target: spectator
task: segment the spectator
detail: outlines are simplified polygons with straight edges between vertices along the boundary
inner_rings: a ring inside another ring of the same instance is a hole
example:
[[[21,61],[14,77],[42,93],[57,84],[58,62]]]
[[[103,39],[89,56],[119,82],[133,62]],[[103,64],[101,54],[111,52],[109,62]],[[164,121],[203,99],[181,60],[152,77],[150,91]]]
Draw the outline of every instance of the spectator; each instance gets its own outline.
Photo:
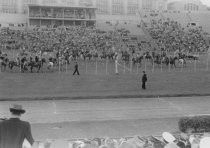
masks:
[[[22,121],[20,120],[21,114],[24,114],[25,112],[21,105],[17,105],[15,104],[11,109],[10,107],[11,117],[11,118],[7,120],[0,122],[0,147],[3,148],[22,148],[22,145],[25,138],[31,145],[33,145],[34,141],[33,137],[32,137],[30,124],[28,122]]]

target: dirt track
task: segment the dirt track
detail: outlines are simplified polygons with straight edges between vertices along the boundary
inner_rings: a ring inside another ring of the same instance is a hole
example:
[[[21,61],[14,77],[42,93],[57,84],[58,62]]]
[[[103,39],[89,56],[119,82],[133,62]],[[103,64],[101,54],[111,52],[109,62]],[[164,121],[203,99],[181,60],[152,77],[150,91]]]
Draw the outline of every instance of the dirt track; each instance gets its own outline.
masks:
[[[178,130],[177,125],[179,117],[191,115],[204,114],[210,114],[210,101],[209,97],[195,97],[191,98],[163,98],[129,99],[103,99],[97,100],[93,99],[89,100],[50,101],[31,101],[17,102],[23,105],[27,112],[22,118],[33,123],[32,129],[36,139],[56,138],[63,138],[67,139],[88,137],[88,138],[109,136],[114,137],[121,137],[125,136],[159,134],[165,130],[174,132]],[[0,102],[0,117],[7,117],[9,113],[8,109],[11,104],[16,102]]]

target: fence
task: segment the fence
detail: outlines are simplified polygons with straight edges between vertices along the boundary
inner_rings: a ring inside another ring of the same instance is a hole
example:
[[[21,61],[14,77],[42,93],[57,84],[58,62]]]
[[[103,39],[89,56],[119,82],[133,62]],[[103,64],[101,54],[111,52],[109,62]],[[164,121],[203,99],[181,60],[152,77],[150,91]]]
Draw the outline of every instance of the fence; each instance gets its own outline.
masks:
[[[168,67],[165,63],[162,63],[162,60],[160,64],[152,63],[152,60],[148,60],[144,59],[142,60],[141,64],[132,64],[132,61],[128,61],[126,62],[121,60],[117,61],[118,64],[116,65],[114,60],[79,60],[78,63],[79,67],[79,71],[84,74],[94,74],[96,75],[101,74],[105,74],[105,75],[117,73],[120,74],[130,74],[128,73],[139,74],[142,70],[146,71],[150,73],[169,72],[194,72],[205,71],[209,71],[210,61],[210,54],[206,53],[207,54],[200,54],[199,56],[199,60],[186,60],[186,65],[183,64],[177,61],[176,63],[176,67],[172,66],[169,63]],[[44,64],[43,68],[41,69],[40,73],[72,73],[74,70],[74,61],[71,61],[69,65],[66,61],[65,63],[60,63],[51,69],[47,69],[47,64]],[[20,73],[21,71],[21,67],[14,67],[13,71],[7,68],[4,72],[3,66],[1,66],[0,71],[0,73]],[[34,72],[38,71],[36,70],[38,69],[34,68]],[[27,73],[31,72],[30,71],[30,70],[26,72]]]

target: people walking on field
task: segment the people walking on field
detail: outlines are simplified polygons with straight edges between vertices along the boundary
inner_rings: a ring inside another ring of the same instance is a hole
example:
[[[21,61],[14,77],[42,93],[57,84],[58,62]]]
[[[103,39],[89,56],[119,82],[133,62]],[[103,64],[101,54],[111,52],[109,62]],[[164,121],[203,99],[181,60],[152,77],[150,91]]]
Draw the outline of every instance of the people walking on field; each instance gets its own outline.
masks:
[[[143,71],[142,82],[142,89],[144,89],[145,91],[146,88],[147,76],[145,72],[146,71]]]
[[[25,113],[25,110],[21,108],[23,107],[20,105],[14,105],[10,110],[11,114],[11,118],[7,120],[0,122],[0,147],[3,148],[22,148],[25,138],[30,144],[32,146],[34,142],[34,140],[32,136],[30,123],[25,121],[21,121],[20,119],[21,115]]]
[[[75,69],[73,74],[74,76],[76,72],[78,76],[79,75],[80,75],[78,68],[78,64],[79,63],[75,62],[74,69]]]

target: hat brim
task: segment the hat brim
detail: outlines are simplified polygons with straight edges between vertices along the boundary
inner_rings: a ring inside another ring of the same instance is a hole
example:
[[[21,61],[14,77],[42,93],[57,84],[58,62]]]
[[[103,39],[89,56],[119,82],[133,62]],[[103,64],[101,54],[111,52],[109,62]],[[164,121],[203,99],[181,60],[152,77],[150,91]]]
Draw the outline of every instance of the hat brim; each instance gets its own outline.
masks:
[[[25,110],[21,110],[12,108],[10,108],[10,112],[15,113],[13,112],[23,114],[25,113]]]

